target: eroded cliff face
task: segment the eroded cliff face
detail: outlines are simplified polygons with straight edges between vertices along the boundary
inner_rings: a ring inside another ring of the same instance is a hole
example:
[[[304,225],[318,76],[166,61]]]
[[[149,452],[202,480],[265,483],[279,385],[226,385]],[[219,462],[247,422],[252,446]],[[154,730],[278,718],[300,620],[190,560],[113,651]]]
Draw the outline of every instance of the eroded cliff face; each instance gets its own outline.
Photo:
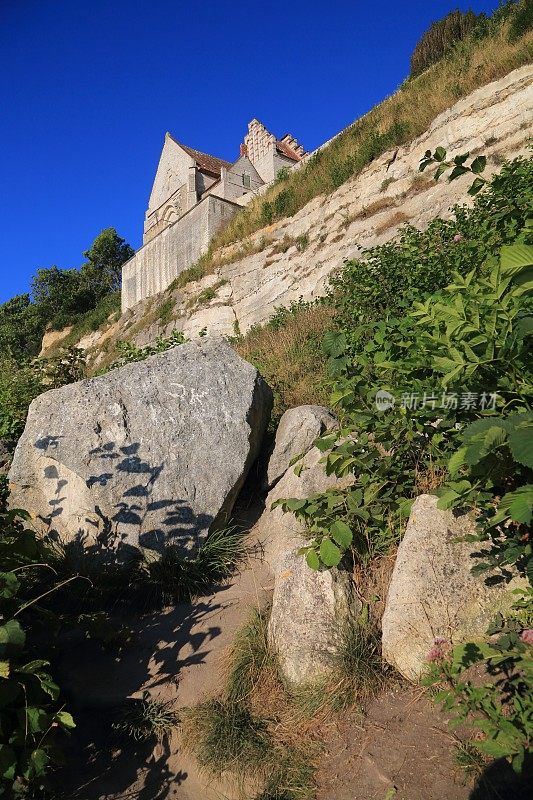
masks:
[[[219,254],[226,263],[199,280],[139,303],[110,328],[81,339],[80,346],[88,351],[91,362],[97,366],[105,357],[103,346],[109,351],[116,340],[125,339],[143,345],[174,329],[182,330],[188,338],[203,333],[233,336],[268,321],[278,306],[287,306],[300,299],[311,300],[326,294],[330,274],[359,253],[360,249],[380,244],[392,238],[404,222],[423,228],[435,216],[449,216],[451,205],[464,201],[470,180],[468,175],[450,184],[443,180],[436,183],[428,172],[418,172],[420,158],[426,150],[442,145],[452,154],[482,152],[488,156],[489,172],[497,171],[502,161],[526,152],[533,121],[533,65],[527,65],[477,90],[437,117],[427,132],[407,145],[387,152],[329,196],[317,197],[292,217],[260,230],[243,243],[232,245]]]

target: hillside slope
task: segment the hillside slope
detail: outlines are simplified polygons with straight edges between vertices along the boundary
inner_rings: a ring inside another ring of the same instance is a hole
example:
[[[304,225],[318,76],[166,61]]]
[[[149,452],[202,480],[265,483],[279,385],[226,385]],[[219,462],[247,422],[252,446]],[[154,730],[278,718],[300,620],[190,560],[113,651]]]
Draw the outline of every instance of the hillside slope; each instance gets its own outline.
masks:
[[[394,237],[399,227],[407,222],[422,228],[436,215],[447,216],[454,203],[464,201],[468,176],[451,183],[435,182],[428,173],[420,174],[417,168],[424,151],[443,145],[452,154],[483,151],[488,157],[490,171],[496,170],[502,161],[524,152],[531,133],[533,118],[533,65],[526,65],[474,92],[438,116],[427,131],[407,145],[388,151],[330,195],[315,198],[296,214],[262,229],[242,243],[228,246],[218,253],[219,267],[196,281],[193,270],[163,293],[140,303],[119,319],[84,337],[76,344],[87,352],[91,365],[96,368],[106,365],[114,356],[117,341],[124,340],[144,346],[177,328],[190,338],[201,333],[235,336],[267,322],[277,308],[299,300],[313,300],[326,294],[329,276],[348,259],[357,257],[361,249],[378,245]],[[55,337],[54,346],[62,343]]]

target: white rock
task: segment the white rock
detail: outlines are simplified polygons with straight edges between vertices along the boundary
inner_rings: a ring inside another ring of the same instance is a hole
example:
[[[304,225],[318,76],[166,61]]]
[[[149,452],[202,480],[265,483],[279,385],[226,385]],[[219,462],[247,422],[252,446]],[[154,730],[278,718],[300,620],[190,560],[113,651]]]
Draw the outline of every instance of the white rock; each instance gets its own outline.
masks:
[[[437,497],[421,494],[413,505],[406,531],[398,551],[382,622],[382,648],[384,658],[409,680],[417,681],[425,669],[427,656],[436,637],[441,637],[454,644],[482,637],[497,611],[507,611],[514,600],[509,590],[526,585],[518,578],[514,577],[510,584],[486,585],[484,576],[474,577],[470,568],[478,561],[473,559],[473,553],[480,551],[481,543],[456,542],[457,538],[474,532],[474,524],[469,516],[455,517],[452,512],[437,510]]]

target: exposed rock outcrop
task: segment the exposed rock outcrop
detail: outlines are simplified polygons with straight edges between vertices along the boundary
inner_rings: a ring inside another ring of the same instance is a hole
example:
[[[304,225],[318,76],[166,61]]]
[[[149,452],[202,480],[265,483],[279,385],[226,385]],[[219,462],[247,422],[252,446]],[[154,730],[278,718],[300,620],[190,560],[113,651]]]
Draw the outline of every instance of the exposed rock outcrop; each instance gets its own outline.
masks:
[[[206,537],[211,527],[228,516],[251,463],[257,455],[269,417],[272,399],[270,390],[254,367],[239,357],[223,339],[197,340],[93,379],[79,382],[43,394],[32,403],[23,437],[18,443],[10,473],[11,505],[29,510],[41,530],[69,539],[76,537],[122,549],[124,556],[129,546],[159,550],[169,542],[189,551]]]
[[[509,609],[514,599],[509,590],[526,584],[516,577],[508,584],[487,585],[483,576],[475,577],[470,573],[474,563],[473,554],[480,551],[480,544],[456,540],[474,532],[474,523],[468,515],[455,517],[452,512],[438,510],[436,496],[420,495],[413,505],[405,535],[399,547],[382,622],[382,650],[384,658],[409,680],[418,680],[425,668],[427,656],[436,637],[441,637],[454,644],[482,637],[495,614]]]
[[[302,458],[303,468],[299,477],[290,467],[268,495],[265,511],[259,522],[259,533],[264,543],[265,557],[274,575],[273,601],[269,625],[269,639],[277,655],[280,668],[285,680],[292,686],[311,684],[321,679],[331,671],[337,651],[346,627],[358,614],[361,605],[353,593],[350,575],[338,569],[314,571],[309,568],[304,557],[296,551],[305,544],[303,524],[291,513],[284,513],[280,507],[271,510],[272,503],[279,498],[306,498],[316,492],[322,492],[338,483],[336,476],[327,476],[320,461],[323,455],[316,447],[309,448],[313,440],[309,436],[306,449],[301,438],[296,449],[309,451]],[[315,419],[329,420],[331,416],[326,408],[313,407]],[[309,406],[305,411],[291,410],[291,417],[307,418]]]
[[[207,333],[233,336],[237,330],[244,334],[253,326],[267,322],[279,306],[288,306],[302,298],[307,301],[324,295],[332,272],[341,267],[345,260],[360,256],[360,248],[378,245],[394,237],[399,227],[407,221],[423,229],[434,216],[450,217],[450,207],[459,202],[468,202],[466,190],[472,179],[467,175],[452,182],[434,181],[430,172],[419,174],[419,161],[425,150],[442,145],[452,154],[483,152],[488,158],[487,175],[499,169],[502,159],[525,153],[533,118],[533,107],[530,100],[533,77],[533,65],[526,65],[476,90],[439,115],[426,132],[408,144],[385,153],[330,195],[315,198],[290,218],[283,219],[253,234],[245,243],[239,242],[218,253],[226,263],[204,278],[140,303],[123,316],[113,339],[129,339],[142,346],[177,327],[190,337],[207,327]],[[153,317],[154,305],[170,299],[174,302],[173,320],[162,322]],[[102,359],[99,342],[93,342],[92,362]],[[304,235],[308,241],[306,248],[298,247],[297,238]],[[201,299],[207,289],[211,290],[209,300]]]
[[[276,432],[274,448],[268,464],[267,479],[269,489],[286,472],[292,459],[298,455],[307,453],[317,438],[325,431],[337,425],[336,419],[332,413],[324,407],[312,405],[305,405],[287,410],[282,416]]]

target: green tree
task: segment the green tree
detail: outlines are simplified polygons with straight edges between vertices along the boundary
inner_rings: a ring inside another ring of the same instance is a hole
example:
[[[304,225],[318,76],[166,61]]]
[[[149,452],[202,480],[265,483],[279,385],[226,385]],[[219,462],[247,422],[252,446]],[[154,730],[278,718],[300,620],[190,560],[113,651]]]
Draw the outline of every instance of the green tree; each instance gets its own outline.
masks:
[[[35,355],[39,352],[43,332],[45,323],[38,307],[31,303],[29,294],[22,294],[14,297],[0,306],[0,352],[4,355],[8,354],[17,359]]]
[[[82,267],[80,272],[83,284],[94,293],[97,300],[109,293],[119,290],[121,285],[121,275],[122,265],[134,256],[134,250],[123,238],[118,235],[115,228],[107,228],[96,237],[90,249],[83,253],[87,261]]]
[[[96,296],[83,279],[80,271],[75,269],[62,270],[56,266],[48,268],[39,268],[32,280],[32,293],[34,302],[45,320],[53,329],[59,329],[73,322],[77,316],[93,308],[96,304]]]

